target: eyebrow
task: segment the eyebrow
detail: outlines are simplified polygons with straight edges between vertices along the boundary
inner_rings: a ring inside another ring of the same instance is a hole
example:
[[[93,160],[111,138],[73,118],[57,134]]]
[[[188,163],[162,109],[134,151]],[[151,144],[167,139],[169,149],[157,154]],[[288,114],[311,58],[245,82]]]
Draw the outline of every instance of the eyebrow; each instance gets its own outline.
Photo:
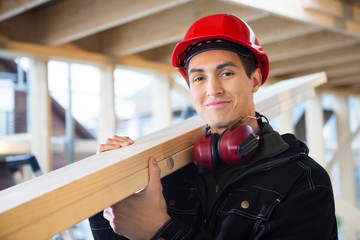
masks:
[[[234,63],[230,62],[226,62],[224,63],[223,63],[217,66],[216,69],[217,70],[223,69],[223,68],[231,66],[229,67],[236,67],[236,65]],[[200,68],[194,68],[190,70],[188,74],[189,75],[191,75],[193,73],[200,73],[204,72],[204,69]]]

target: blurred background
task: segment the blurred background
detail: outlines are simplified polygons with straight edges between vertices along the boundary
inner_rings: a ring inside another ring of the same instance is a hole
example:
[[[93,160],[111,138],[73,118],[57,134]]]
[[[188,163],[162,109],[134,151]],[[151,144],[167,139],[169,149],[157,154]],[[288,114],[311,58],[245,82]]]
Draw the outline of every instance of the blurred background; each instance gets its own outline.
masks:
[[[99,144],[115,134],[136,139],[172,125],[196,114],[193,108],[185,81],[171,66],[170,57],[175,44],[182,39],[188,27],[198,18],[217,13],[231,13],[245,20],[252,28],[270,60],[270,76],[265,86],[285,80],[318,72],[326,72],[328,82],[317,88],[315,96],[296,106],[290,111],[271,120],[273,127],[281,133],[290,132],[309,144],[311,156],[329,171],[335,189],[340,238],[347,240],[360,239],[360,136],[360,0],[278,0],[274,1],[258,0],[158,0],[154,1],[136,0],[28,0],[18,1],[0,0],[0,190],[95,154]],[[86,221],[53,238],[55,239],[91,239]],[[38,163],[40,172],[33,171],[31,163],[33,155]]]

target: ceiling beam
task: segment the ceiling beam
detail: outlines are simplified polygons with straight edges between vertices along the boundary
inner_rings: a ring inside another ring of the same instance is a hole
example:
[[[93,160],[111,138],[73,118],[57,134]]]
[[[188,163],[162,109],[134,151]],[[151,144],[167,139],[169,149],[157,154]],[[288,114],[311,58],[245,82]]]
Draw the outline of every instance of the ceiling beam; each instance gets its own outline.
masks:
[[[152,1],[132,0],[130,5],[128,0],[109,0],[105,1],[97,0],[66,0],[56,2],[50,6],[46,7],[19,19],[15,19],[7,23],[8,28],[16,26],[18,28],[14,34],[14,38],[18,40],[35,42],[52,46],[63,44],[85,37],[128,22],[153,14],[189,1],[191,0],[158,0]],[[34,34],[28,35],[19,29],[30,29]],[[2,29],[6,29],[6,25],[3,23]]]
[[[329,82],[334,79],[347,75],[356,75],[360,76],[360,60],[355,61],[343,63],[344,64],[337,64],[332,66],[324,67],[320,69],[312,69],[298,73],[282,75],[282,79],[285,79],[297,77],[300,75],[308,75],[317,72],[322,71],[326,72]]]
[[[328,31],[321,31],[319,32],[313,33],[290,39],[281,41],[280,40],[274,43],[265,45],[262,46],[267,54],[269,55],[269,61],[279,61],[291,58],[304,56],[306,55],[313,54],[353,45],[360,42],[360,40],[355,38],[340,34]]]
[[[337,77],[339,78],[329,80],[327,84],[330,87],[342,86],[346,86],[360,84],[360,76],[358,75],[345,75],[347,76]]]
[[[17,1],[11,0],[1,0],[0,3],[0,21],[3,21],[7,19],[15,16],[35,7],[40,5],[49,1],[50,0],[15,0]]]
[[[268,14],[252,9],[238,7],[236,8],[230,5],[221,3],[214,1],[197,0],[180,6],[175,9],[170,9],[159,14],[146,17],[101,33],[101,38],[103,51],[107,53],[122,56],[136,53],[144,51],[167,44],[175,43],[183,39],[185,33],[191,24],[199,18],[202,17],[220,12],[225,12],[235,14],[245,19],[254,20],[268,15]]]
[[[135,68],[167,72],[171,72],[176,71],[169,64],[165,64],[146,60],[138,56],[128,56],[120,59],[109,56],[103,54],[85,51],[77,47],[70,44],[60,46],[52,47],[43,46],[35,44],[12,41],[0,36],[0,56],[10,58],[14,58],[19,56],[26,57],[40,56],[55,59],[67,61],[99,65],[97,64],[108,63],[122,65]]]
[[[331,50],[326,52],[309,55],[303,57],[288,59],[276,62],[270,62],[270,74],[274,76],[279,76],[289,74],[299,73],[307,71],[314,69],[322,69],[328,66],[333,66],[345,63],[349,63],[360,60],[360,44],[353,46]]]
[[[325,12],[315,11],[310,10],[305,7],[302,0],[274,0],[270,1],[266,0],[220,0],[227,3],[230,2],[242,6],[246,6],[251,7],[265,11],[291,19],[314,24],[345,34],[352,35],[350,36],[360,37],[360,22],[356,20],[347,20],[344,16],[340,17],[335,16]]]
[[[360,6],[354,5],[352,5],[348,3],[339,1],[340,0],[303,0],[304,8],[306,10],[311,10],[324,13],[324,14],[328,14],[336,17],[343,18],[348,20],[360,22]]]
[[[92,0],[80,0],[75,1],[65,1],[57,6],[56,8],[48,9],[41,14],[42,18],[48,20],[44,25],[44,29],[43,34],[39,34],[39,38],[43,38],[45,44],[52,45],[57,45],[73,41],[110,28],[127,23],[164,10],[170,8],[177,6],[184,3],[189,2],[189,0],[156,0],[152,1],[132,0],[130,4],[128,0],[110,0],[104,1],[98,0],[96,1]]]
[[[107,56],[103,54],[90,52],[85,51],[80,49],[75,46],[69,45],[58,46],[54,47],[50,47],[29,43],[20,42],[8,39],[0,35],[0,56],[4,56],[12,58],[20,56],[27,57],[40,56],[49,58],[66,59],[70,61],[75,61],[87,63],[105,63],[107,62],[112,63],[117,61],[115,58]]]
[[[278,16],[270,15],[263,19],[256,20],[249,23],[250,26],[255,33],[256,36],[262,46],[268,44],[301,36],[308,34],[315,33],[320,31],[321,27],[309,24],[296,21],[289,21],[288,19]]]

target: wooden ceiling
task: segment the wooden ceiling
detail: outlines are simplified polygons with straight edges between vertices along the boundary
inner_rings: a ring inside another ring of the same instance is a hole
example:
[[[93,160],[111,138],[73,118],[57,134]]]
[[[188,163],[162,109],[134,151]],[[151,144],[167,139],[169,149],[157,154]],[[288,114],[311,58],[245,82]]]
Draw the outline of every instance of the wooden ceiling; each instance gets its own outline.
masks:
[[[323,89],[356,95],[360,93],[360,0],[192,0],[33,0],[0,0],[0,56],[12,53],[23,53],[70,59],[100,62],[113,62],[131,66],[141,66],[166,71],[173,71],[170,65],[170,57],[175,44],[182,39],[188,27],[196,20],[204,16],[217,13],[232,13],[244,19],[252,28],[270,59],[270,82],[321,71],[326,71],[328,78],[328,82]]]

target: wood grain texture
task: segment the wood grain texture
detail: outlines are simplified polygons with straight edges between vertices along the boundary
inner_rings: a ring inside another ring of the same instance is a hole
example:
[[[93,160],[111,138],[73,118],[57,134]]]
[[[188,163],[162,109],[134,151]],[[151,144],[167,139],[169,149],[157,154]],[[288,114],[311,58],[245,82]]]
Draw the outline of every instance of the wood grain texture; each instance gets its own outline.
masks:
[[[34,239],[46,239],[70,227],[84,219],[129,196],[147,185],[148,181],[148,157],[155,156],[162,170],[162,178],[187,164],[191,161],[191,154],[194,143],[203,132],[204,122],[198,117],[193,117],[169,128],[151,134],[136,140],[134,144],[125,148],[113,150],[89,157],[49,173],[0,192],[0,239],[27,239],[29,235]],[[282,82],[265,88],[255,99],[256,109],[266,116],[274,117],[285,111],[289,111],[293,107],[299,103],[307,100],[310,96],[305,89],[310,90],[326,82],[326,74],[320,73],[297,79],[288,80],[286,84]]]

